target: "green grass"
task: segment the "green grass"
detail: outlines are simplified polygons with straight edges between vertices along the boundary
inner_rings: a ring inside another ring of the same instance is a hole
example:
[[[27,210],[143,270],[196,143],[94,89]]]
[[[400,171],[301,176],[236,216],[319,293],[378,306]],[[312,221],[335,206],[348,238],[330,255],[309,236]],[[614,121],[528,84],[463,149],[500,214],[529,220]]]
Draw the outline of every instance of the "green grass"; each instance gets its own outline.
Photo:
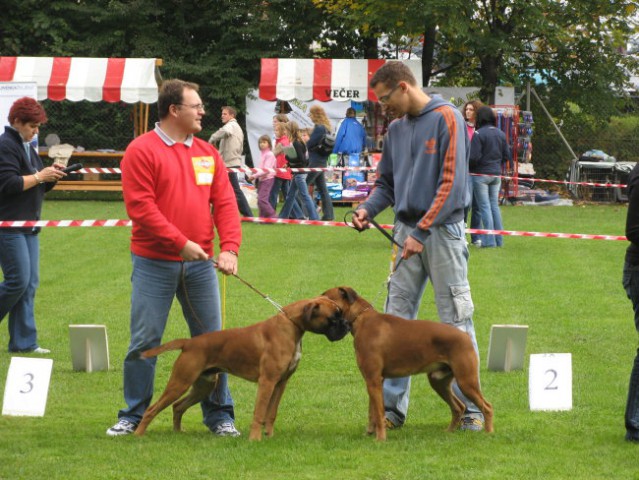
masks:
[[[445,433],[450,413],[422,376],[414,379],[408,420],[403,429],[390,432],[384,444],[364,435],[368,399],[354,359],[351,336],[336,344],[313,334],[305,335],[303,359],[282,400],[274,438],[256,444],[247,440],[256,390],[255,384],[231,377],[238,427],[244,435],[236,439],[215,439],[201,423],[200,409],[193,408],[184,417],[185,434],[172,433],[170,409],[157,416],[144,438],[107,438],[104,431],[116,420],[117,410],[123,406],[121,364],[127,348],[130,285],[129,228],[47,228],[41,234],[41,283],[35,303],[41,345],[52,350],[54,364],[46,413],[42,418],[0,417],[0,479],[123,479],[219,478],[224,479],[456,479],[465,478],[490,479],[638,478],[637,447],[624,442],[623,414],[629,373],[637,342],[630,305],[620,284],[626,242],[506,237],[503,250],[471,250],[470,281],[476,306],[475,321],[480,347],[482,391],[495,408],[495,434]],[[387,241],[375,230],[360,234],[345,228],[244,224],[239,275],[281,304],[316,295],[333,285],[350,285],[381,309],[389,259]],[[573,410],[566,412],[530,412],[528,405],[528,359],[524,371],[505,373],[487,372],[485,366],[491,324],[529,324],[527,354],[571,352],[573,357]],[[622,235],[625,223],[625,206],[587,206],[583,207],[504,207],[503,212],[505,228],[515,230]],[[68,324],[91,323],[107,325],[112,368],[109,372],[84,373],[72,371],[68,340]],[[234,278],[226,279],[226,327],[246,326],[274,314],[274,308]],[[87,219],[126,218],[121,202],[47,201],[42,217],[46,219]],[[189,335],[176,301],[171,313],[165,340]],[[176,353],[160,356],[155,392],[163,390]],[[423,318],[437,318],[431,291],[428,286],[419,315]],[[11,355],[0,352],[0,385],[4,385]],[[6,326],[0,327],[0,336],[6,342]],[[378,220],[391,223],[388,211]],[[346,209],[337,209],[339,219]]]

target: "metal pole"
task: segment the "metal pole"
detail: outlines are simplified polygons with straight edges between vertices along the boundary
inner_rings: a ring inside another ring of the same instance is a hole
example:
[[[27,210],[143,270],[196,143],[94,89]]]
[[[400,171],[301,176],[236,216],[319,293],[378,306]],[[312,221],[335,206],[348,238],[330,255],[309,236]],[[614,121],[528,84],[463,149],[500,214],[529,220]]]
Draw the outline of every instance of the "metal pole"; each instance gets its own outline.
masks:
[[[539,103],[544,112],[550,120],[560,137],[572,155],[573,156],[573,160],[577,160],[577,156],[566,139],[562,133],[560,129],[553,119],[551,115],[550,115],[542,101],[536,92],[534,88],[530,88],[532,93]]]

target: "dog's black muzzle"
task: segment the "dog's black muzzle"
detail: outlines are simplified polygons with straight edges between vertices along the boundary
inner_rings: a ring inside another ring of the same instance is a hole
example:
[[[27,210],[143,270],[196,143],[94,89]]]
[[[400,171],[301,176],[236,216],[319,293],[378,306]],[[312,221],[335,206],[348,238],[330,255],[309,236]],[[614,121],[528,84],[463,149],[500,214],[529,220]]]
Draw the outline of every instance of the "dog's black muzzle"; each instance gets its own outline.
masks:
[[[349,326],[346,320],[340,315],[334,315],[328,318],[328,326],[325,333],[326,337],[331,341],[337,341],[342,339],[348,334],[349,330]]]

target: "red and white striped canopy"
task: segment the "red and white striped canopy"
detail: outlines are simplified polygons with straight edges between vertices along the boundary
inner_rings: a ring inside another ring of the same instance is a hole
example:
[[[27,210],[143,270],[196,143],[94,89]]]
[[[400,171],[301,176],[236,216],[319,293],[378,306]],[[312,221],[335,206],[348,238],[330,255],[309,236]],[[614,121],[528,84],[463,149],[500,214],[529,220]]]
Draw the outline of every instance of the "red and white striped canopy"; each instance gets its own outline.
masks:
[[[155,78],[156,59],[128,58],[91,58],[69,57],[0,57],[0,82],[36,82],[38,87],[38,100],[48,99],[57,101],[66,100],[76,101],[80,100],[135,103],[137,102],[152,103],[156,102],[158,97],[158,88]]]
[[[259,86],[259,97],[264,100],[293,100],[308,101],[312,100],[327,101],[333,100],[342,101],[377,101],[375,94],[368,86],[372,75],[388,60],[342,59],[270,59],[261,59],[261,78]],[[422,86],[422,79],[421,60],[402,60],[411,70],[417,79],[418,85]]]

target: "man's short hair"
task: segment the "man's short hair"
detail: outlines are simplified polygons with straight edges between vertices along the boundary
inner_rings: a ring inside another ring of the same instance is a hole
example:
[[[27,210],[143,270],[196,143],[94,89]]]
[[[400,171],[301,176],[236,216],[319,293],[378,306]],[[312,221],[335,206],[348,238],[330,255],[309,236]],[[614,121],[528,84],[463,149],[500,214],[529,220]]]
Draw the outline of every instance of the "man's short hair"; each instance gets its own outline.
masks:
[[[410,68],[400,61],[388,61],[378,69],[370,80],[370,87],[375,88],[380,83],[392,88],[399,84],[402,80],[412,86],[417,86],[417,81]]]
[[[180,105],[183,101],[183,93],[185,89],[199,91],[199,86],[198,84],[177,79],[170,79],[163,82],[160,87],[158,99],[158,115],[161,120],[167,117],[169,113],[169,109],[171,105]]]
[[[235,118],[237,115],[237,111],[234,107],[228,106],[224,106],[223,105],[222,110],[227,110],[227,111],[231,116]]]

